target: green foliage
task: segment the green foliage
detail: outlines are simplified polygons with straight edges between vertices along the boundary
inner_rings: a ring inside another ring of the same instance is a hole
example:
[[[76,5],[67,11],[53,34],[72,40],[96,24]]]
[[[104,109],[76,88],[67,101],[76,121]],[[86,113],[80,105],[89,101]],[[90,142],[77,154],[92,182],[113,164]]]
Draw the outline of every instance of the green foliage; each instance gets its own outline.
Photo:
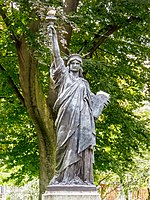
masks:
[[[149,183],[150,179],[150,171],[149,173],[150,166],[149,162],[150,156],[149,152],[147,150],[142,157],[137,156],[136,155],[134,159],[135,165],[132,166],[129,172],[121,175],[120,176],[121,181],[124,188],[124,190],[133,190],[131,191],[137,190],[142,187],[148,188],[150,187]]]
[[[134,112],[140,105],[142,100],[145,98],[144,94],[142,90],[145,84],[145,80],[139,79],[140,74],[140,70],[135,70],[136,66],[130,70],[131,74],[129,77],[129,70],[126,71],[126,68],[120,68],[120,66],[114,65],[108,62],[107,61],[107,65],[102,63],[99,61],[85,61],[85,69],[86,77],[89,81],[94,92],[101,90],[108,92],[111,96],[111,102],[107,109],[103,113],[99,118],[96,125],[97,129],[97,143],[95,155],[96,169],[105,170],[109,170],[113,169],[114,172],[118,173],[121,171],[127,170],[132,163],[132,158],[135,152],[139,152],[139,147],[145,149],[146,149],[149,144],[149,129],[145,126],[148,120],[142,120],[142,118],[136,115]]]
[[[38,198],[38,184],[39,180],[37,179],[32,180],[34,181],[27,182],[29,183],[24,186],[20,187],[10,187],[9,186],[8,191],[6,189],[6,193],[7,191],[8,193],[6,197],[6,200],[18,200],[22,199],[27,200],[37,200]]]
[[[149,22],[150,18],[148,9],[149,9],[150,2],[148,1],[140,2],[135,0],[131,0],[125,1],[126,0],[116,1],[118,0],[113,1],[107,0],[109,1],[92,1],[84,0],[80,5],[79,9],[77,14],[71,16],[71,21],[72,19],[79,29],[75,29],[75,34],[73,35],[72,46],[73,50],[77,51],[84,46],[84,52],[88,51],[92,44],[93,37],[96,33],[97,40],[99,36],[105,34],[108,26],[115,25],[119,26],[121,28],[107,41],[111,40],[115,43],[120,42],[119,48],[129,49],[128,44],[130,44],[135,47],[138,52],[140,46],[145,47],[149,42]],[[109,49],[112,49],[111,53],[115,54],[117,50],[121,56],[123,52],[114,46],[104,42],[105,47],[104,49],[102,45],[102,50],[105,50],[109,52]],[[132,48],[129,50],[133,51]],[[148,47],[147,50],[148,52]]]
[[[38,152],[36,134],[33,125],[24,108],[20,104],[14,95],[10,95],[9,97],[1,98],[1,110],[0,108],[1,115],[0,120],[2,125],[1,128],[1,176],[1,184],[8,180],[12,180],[17,185],[22,185],[27,182],[33,179],[33,177],[38,177],[39,170],[38,165],[39,162],[38,157]]]
[[[143,152],[143,156],[141,158],[140,156],[135,154],[134,159],[134,164],[129,167],[129,171],[123,173],[121,171],[117,174],[111,171],[103,172],[104,171],[95,170],[95,177],[96,183],[97,185],[101,185],[105,184],[107,187],[116,188],[121,188],[122,190],[122,194],[126,195],[127,197],[129,191],[131,192],[138,191],[142,188],[148,189],[150,186],[150,177],[149,170],[150,168],[149,163],[150,155],[148,151],[144,151],[146,152]],[[101,193],[101,196],[105,199],[109,193],[106,192],[108,191],[104,191],[103,187],[101,187],[99,192]]]

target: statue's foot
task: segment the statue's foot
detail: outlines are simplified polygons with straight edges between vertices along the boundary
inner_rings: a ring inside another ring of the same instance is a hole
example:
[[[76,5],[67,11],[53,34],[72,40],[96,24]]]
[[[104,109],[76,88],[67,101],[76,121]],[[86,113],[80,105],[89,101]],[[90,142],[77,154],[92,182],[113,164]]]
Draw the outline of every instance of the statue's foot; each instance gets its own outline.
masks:
[[[84,185],[84,183],[77,175],[71,182],[72,184],[79,185]]]
[[[85,185],[85,183],[77,176],[73,178],[74,179],[64,178],[63,181],[62,181],[58,184],[67,185]]]
[[[49,185],[58,185],[59,184],[58,177],[56,176],[54,176],[50,182]]]
[[[90,186],[94,185],[94,183],[89,181],[90,180],[86,180],[83,182],[87,185],[92,185]]]

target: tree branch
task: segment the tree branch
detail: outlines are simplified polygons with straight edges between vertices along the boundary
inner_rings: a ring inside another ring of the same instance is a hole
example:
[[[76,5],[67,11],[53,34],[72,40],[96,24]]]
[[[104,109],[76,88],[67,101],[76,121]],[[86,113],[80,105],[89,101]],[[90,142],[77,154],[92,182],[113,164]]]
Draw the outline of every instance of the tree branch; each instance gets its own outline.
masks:
[[[16,85],[10,76],[7,76],[7,80],[9,84],[9,86],[10,84],[13,89],[16,95],[20,101],[23,105],[25,108],[25,102],[23,97],[18,89]],[[4,72],[7,72],[3,67],[0,63],[0,70]]]
[[[75,12],[77,8],[79,1],[80,0],[65,0],[64,6],[63,10],[66,15],[67,15],[72,12]],[[71,23],[70,25],[69,23],[65,25],[65,29],[67,33],[67,34],[64,35],[65,38],[64,38],[66,41],[66,48],[61,47],[64,53],[68,55],[69,53],[69,45],[71,40],[71,36],[73,28],[71,27]]]
[[[67,15],[68,14],[71,12],[75,12],[77,8],[79,1],[80,0],[65,0],[64,7],[64,11]]]
[[[91,58],[93,54],[99,47],[103,42],[104,44],[104,42],[108,37],[109,36],[121,27],[117,26],[119,25],[111,25],[111,27],[110,25],[107,31],[108,32],[104,32],[106,33],[98,37],[100,38],[97,40],[97,33],[95,36],[93,40],[93,46],[90,50],[85,56],[85,58],[90,57]],[[95,41],[96,40],[98,41]]]
[[[94,36],[93,42],[92,40],[93,45],[89,51],[84,57],[85,58],[91,57],[89,58],[91,58],[94,52],[98,49],[100,45],[104,43],[106,39],[116,31],[120,29],[123,26],[119,25],[109,25],[103,29],[101,29],[98,33],[97,32]],[[127,25],[132,22],[136,20],[136,21],[140,19],[139,18],[133,16],[129,17],[126,21],[126,24],[124,25]],[[103,34],[99,34],[104,31],[105,29],[105,33]],[[86,40],[85,43],[86,44],[87,44]]]
[[[21,45],[20,42],[20,38],[17,38],[14,32],[11,28],[11,23],[6,14],[2,8],[2,6],[0,6],[0,13],[2,17],[5,24],[9,31],[9,35],[12,40],[12,42],[13,40],[16,46],[17,47]],[[29,29],[34,33],[38,31],[39,29],[40,22],[38,19],[37,21],[33,21],[30,25],[29,23]]]
[[[110,191],[106,192],[106,193],[103,198],[104,200],[107,196],[107,195],[117,190],[115,189],[118,189],[118,184],[117,186],[111,189]]]
[[[9,28],[11,24],[3,9],[2,10],[2,6],[0,6],[0,13],[3,19],[5,24],[6,24],[7,28]],[[11,29],[11,34],[9,31],[9,34],[11,38],[16,44],[17,45],[19,41],[16,37],[13,31]]]

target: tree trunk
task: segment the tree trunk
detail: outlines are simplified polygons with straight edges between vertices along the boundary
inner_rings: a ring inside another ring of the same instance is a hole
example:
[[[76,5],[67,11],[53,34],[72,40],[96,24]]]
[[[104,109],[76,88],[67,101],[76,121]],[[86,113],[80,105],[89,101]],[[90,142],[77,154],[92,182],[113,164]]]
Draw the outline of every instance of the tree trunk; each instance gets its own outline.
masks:
[[[147,188],[148,194],[148,200],[150,200],[150,188]]]
[[[22,91],[27,109],[33,121],[37,133],[39,149],[40,165],[40,177],[39,175],[40,183],[40,198],[38,199],[41,199],[41,194],[45,192],[48,183],[53,176],[54,175],[55,163],[55,151],[56,137],[54,125],[54,121],[53,116],[51,110],[47,104],[45,97],[42,91],[40,83],[38,81],[38,76],[37,61],[34,60],[33,52],[29,50],[24,37],[22,37],[22,38],[17,46],[17,51],[19,60],[20,76],[20,80]]]
[[[64,34],[64,38],[66,42],[66,46],[64,48],[61,44],[60,42],[60,48],[64,54],[65,53],[67,55],[68,55],[72,52],[69,52],[69,45],[71,41],[71,37],[73,28],[72,27],[70,23],[66,24],[64,24],[65,30],[66,30],[66,34]],[[79,0],[65,0],[64,3],[64,5],[63,10],[66,15],[69,15],[69,13],[74,12],[76,12],[77,7],[79,3]]]

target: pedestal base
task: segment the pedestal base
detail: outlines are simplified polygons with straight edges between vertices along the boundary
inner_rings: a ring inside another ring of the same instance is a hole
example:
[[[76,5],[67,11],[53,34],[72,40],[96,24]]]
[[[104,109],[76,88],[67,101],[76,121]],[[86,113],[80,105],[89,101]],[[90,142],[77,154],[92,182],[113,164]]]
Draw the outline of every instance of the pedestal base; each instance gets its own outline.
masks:
[[[42,196],[42,200],[100,200],[100,198],[95,186],[87,186],[79,185],[75,186],[69,185],[60,185],[56,186],[52,185],[54,186],[48,186],[47,190]]]

